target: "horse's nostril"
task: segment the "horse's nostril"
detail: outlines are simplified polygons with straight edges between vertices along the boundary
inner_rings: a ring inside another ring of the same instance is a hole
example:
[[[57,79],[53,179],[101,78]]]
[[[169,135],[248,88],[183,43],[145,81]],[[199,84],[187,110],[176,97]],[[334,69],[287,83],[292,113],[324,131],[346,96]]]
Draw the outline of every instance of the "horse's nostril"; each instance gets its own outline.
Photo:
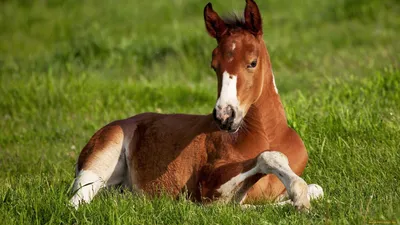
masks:
[[[231,117],[234,118],[235,118],[236,114],[235,110],[230,106],[229,106],[231,110]]]
[[[231,127],[234,121],[235,117],[235,112],[234,108],[230,105],[229,104],[226,108],[227,119],[226,119],[225,123],[227,127]]]
[[[224,107],[222,107],[218,106],[213,109],[213,117],[214,119],[220,127],[222,129],[226,130],[230,130],[233,124],[235,119],[236,113],[233,106],[229,105],[228,105]]]
[[[234,116],[234,111],[232,107],[232,106],[229,105],[227,106],[225,111],[227,116],[230,117]]]

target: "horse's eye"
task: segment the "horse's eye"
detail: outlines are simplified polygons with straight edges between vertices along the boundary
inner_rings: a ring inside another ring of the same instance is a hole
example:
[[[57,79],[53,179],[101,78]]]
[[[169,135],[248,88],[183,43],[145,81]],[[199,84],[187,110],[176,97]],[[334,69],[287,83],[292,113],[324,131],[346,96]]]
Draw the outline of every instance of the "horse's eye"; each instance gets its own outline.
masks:
[[[255,68],[257,65],[257,60],[255,60],[251,62],[247,67],[248,68]]]

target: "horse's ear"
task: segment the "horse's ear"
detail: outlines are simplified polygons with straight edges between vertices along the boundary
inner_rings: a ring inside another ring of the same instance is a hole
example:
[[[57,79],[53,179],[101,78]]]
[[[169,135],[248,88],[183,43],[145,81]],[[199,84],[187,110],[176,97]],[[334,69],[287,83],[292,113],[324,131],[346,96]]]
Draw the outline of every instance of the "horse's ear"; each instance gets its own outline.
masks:
[[[226,32],[227,28],[224,22],[219,16],[213,9],[211,3],[209,3],[205,6],[204,11],[204,17],[206,28],[208,32],[210,35],[218,40],[222,37],[222,35]]]
[[[246,4],[244,16],[245,16],[245,23],[246,27],[249,31],[255,35],[261,35],[262,33],[262,21],[260,12],[258,7],[254,0],[246,0]]]

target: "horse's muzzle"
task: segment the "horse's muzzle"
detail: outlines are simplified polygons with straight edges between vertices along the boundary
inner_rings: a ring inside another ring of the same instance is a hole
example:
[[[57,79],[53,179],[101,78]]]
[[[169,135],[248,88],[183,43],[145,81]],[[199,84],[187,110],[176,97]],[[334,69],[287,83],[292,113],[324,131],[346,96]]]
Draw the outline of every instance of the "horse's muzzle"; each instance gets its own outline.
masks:
[[[239,126],[235,124],[235,119],[237,114],[234,108],[230,105],[229,105],[225,107],[216,107],[219,109],[214,108],[213,112],[213,116],[215,121],[220,129],[223,130],[230,132],[234,132],[238,130]]]

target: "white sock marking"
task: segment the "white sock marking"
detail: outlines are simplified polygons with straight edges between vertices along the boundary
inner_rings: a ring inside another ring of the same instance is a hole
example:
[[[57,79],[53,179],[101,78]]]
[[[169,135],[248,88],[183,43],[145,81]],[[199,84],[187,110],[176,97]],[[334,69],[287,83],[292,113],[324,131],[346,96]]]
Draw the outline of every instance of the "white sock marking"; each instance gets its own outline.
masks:
[[[243,173],[241,173],[232,178],[227,182],[220,186],[220,188],[216,190],[221,194],[220,200],[225,202],[230,201],[235,194],[234,190],[239,184],[249,177],[250,177],[256,174],[259,170],[260,169],[256,166],[250,170]]]
[[[101,188],[105,185],[104,181],[98,175],[91,171],[87,170],[81,170],[77,176],[77,177],[74,183],[73,190],[75,192],[76,192],[70,201],[71,204],[76,208],[78,208],[80,204],[84,203],[88,203],[91,201],[98,191]]]
[[[236,192],[238,185],[248,178],[258,173],[269,174],[273,174],[277,176],[282,182],[285,186],[289,193],[293,201],[293,205],[300,209],[304,207],[309,209],[309,199],[307,199],[308,195],[309,195],[306,182],[301,178],[294,173],[289,166],[289,163],[287,158],[283,153],[275,151],[267,151],[269,152],[264,152],[257,158],[257,164],[253,168],[248,171],[239,174],[232,178],[227,182],[222,185],[217,190],[221,195],[219,200],[225,202],[231,201]],[[321,195],[322,188],[316,186],[311,187],[316,190],[311,192],[319,196]],[[241,199],[240,202],[241,202],[245,199]]]

